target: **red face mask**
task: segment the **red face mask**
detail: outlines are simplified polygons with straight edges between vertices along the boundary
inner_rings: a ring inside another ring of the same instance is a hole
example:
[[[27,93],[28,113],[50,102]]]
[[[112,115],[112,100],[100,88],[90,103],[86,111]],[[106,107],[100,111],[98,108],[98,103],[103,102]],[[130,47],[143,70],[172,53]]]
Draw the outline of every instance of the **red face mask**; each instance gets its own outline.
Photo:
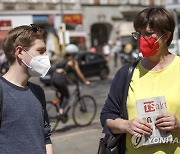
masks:
[[[146,57],[151,56],[157,53],[158,50],[160,45],[159,44],[158,40],[162,37],[162,36],[157,40],[156,38],[144,36],[142,37],[140,37],[138,41],[140,52],[142,53],[143,57]]]

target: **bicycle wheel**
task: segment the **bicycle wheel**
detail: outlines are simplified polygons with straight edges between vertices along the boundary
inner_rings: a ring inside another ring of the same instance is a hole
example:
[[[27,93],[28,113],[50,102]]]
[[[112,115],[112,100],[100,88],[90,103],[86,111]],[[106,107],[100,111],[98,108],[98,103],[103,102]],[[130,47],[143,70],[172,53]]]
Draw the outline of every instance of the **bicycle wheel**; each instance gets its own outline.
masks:
[[[91,124],[95,117],[97,109],[96,101],[95,100],[92,96],[87,95],[83,95],[85,96],[80,97],[78,101],[74,104],[72,113],[72,117],[74,121],[77,126],[86,126]]]
[[[53,104],[51,101],[47,101],[46,108],[49,118],[49,119],[51,126],[51,130],[52,132],[55,131],[55,130],[57,126],[59,121],[57,116],[58,114],[58,109],[57,105]]]

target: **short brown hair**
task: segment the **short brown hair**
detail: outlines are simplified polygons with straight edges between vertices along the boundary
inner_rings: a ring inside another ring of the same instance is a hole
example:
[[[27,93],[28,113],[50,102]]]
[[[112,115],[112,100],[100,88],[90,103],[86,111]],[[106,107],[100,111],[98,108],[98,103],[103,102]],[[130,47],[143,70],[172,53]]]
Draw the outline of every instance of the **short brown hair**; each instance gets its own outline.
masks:
[[[37,39],[41,39],[45,42],[46,42],[47,34],[46,30],[43,29],[32,24],[30,26],[26,25],[23,25],[15,28],[9,31],[3,42],[3,49],[7,58],[8,62],[11,64],[13,64],[14,63],[16,59],[15,55],[15,51],[16,47],[20,45],[21,46],[28,49],[29,48],[32,46],[33,42]]]
[[[172,33],[167,43],[168,47],[169,46],[173,38],[173,35],[175,27],[175,21],[171,13],[169,12],[165,9],[160,7],[155,8],[153,7],[149,7],[151,8],[147,8],[138,13],[134,20],[134,27],[136,31],[141,30],[139,29],[144,29],[149,25],[150,28],[158,32],[165,33],[168,31],[170,31]]]

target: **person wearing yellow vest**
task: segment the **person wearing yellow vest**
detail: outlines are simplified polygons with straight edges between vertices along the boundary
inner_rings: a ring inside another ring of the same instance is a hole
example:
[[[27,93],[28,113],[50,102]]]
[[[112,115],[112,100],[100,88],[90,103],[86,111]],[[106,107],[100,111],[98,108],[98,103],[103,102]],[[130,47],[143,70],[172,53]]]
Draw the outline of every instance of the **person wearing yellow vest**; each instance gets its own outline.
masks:
[[[101,123],[104,128],[103,132],[107,134],[111,134],[115,135],[125,133],[126,137],[125,153],[128,154],[176,154],[180,154],[180,57],[172,54],[167,50],[172,40],[175,27],[175,22],[171,13],[165,9],[160,7],[158,8],[151,7],[145,9],[138,13],[134,20],[134,28],[136,32],[131,33],[137,41],[141,54],[142,52],[143,58],[138,63],[133,73],[129,87],[127,99],[126,103],[128,116],[127,120],[120,118],[119,113],[120,96],[118,94],[120,87],[123,83],[118,80],[117,75],[119,78],[122,74],[118,71],[115,77],[117,82],[113,81],[106,101],[101,113]],[[153,105],[148,108],[153,110],[164,107],[167,108],[167,112],[161,113],[154,119],[154,127],[147,120],[138,117],[137,106],[137,101],[145,99],[158,97],[162,95],[165,99],[166,105],[155,106]],[[155,128],[166,133],[171,133],[173,142],[154,144],[150,146],[143,145],[139,148],[135,148],[132,142],[132,137],[136,134],[150,136],[153,132]]]

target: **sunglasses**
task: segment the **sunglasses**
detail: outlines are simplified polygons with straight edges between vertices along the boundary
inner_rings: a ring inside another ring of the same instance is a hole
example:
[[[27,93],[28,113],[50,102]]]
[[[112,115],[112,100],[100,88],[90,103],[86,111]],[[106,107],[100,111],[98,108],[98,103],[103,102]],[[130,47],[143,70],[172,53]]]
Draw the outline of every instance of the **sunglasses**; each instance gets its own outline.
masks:
[[[142,36],[142,37],[146,37],[144,36],[148,37],[152,37],[153,34],[156,34],[157,36],[156,32],[146,32],[143,36],[141,33],[137,32],[133,32],[131,33],[134,39],[137,40]]]
[[[31,24],[29,25],[35,33],[36,32],[41,29],[40,28],[40,27],[34,24]]]
[[[32,28],[30,29],[34,32],[38,32],[36,31],[40,30],[40,27],[34,24],[31,24],[28,26]],[[17,35],[16,39],[21,35],[26,33],[27,31],[27,29],[24,30]]]

